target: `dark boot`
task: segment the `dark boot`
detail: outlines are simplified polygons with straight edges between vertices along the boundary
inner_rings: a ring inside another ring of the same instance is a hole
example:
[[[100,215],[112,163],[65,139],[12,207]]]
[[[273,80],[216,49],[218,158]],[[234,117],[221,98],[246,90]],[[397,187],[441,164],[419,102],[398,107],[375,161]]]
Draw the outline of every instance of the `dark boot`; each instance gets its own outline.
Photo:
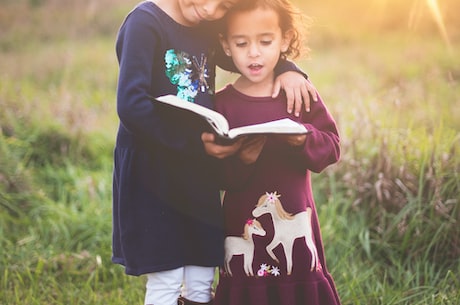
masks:
[[[211,301],[207,303],[203,303],[195,302],[188,300],[182,297],[179,297],[178,301],[178,305],[212,305],[213,301],[211,299]]]

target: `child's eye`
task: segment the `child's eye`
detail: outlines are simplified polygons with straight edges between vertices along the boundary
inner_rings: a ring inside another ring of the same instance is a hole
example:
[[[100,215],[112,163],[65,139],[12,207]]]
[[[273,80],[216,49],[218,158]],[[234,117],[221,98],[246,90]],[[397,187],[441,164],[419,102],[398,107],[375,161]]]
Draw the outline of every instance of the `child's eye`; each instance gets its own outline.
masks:
[[[222,2],[221,6],[223,10],[227,11],[233,7],[235,3],[234,3],[231,1],[227,1],[223,3]]]
[[[262,40],[261,43],[263,45],[271,45],[272,41],[270,40]]]
[[[228,4],[222,4],[222,6],[221,6],[224,11],[228,11],[232,6]]]
[[[236,45],[238,47],[244,47],[248,44],[245,42],[237,42]]]

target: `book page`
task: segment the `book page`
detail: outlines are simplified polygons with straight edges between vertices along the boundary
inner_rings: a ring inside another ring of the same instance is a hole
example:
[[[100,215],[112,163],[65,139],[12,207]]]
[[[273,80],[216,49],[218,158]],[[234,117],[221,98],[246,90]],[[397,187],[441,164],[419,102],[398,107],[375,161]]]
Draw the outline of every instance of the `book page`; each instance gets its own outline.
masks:
[[[157,101],[174,106],[178,108],[184,109],[195,113],[201,116],[208,121],[208,122],[214,129],[218,134],[223,135],[227,135],[229,128],[228,123],[224,116],[217,112],[200,105],[180,99],[180,98],[174,95],[167,95],[154,98]]]
[[[187,110],[194,114],[204,118],[215,131],[220,138],[227,138],[228,140],[232,140],[242,135],[261,134],[304,134],[308,132],[304,126],[288,118],[246,126],[239,127],[229,130],[229,124],[225,117],[221,114],[215,111],[194,103],[183,100],[174,95],[166,95],[155,98],[151,97],[152,100],[181,109]]]
[[[278,120],[264,123],[247,126],[238,127],[230,130],[227,135],[231,138],[235,138],[241,135],[250,134],[305,134],[308,132],[304,125],[298,123],[290,119],[286,118]]]

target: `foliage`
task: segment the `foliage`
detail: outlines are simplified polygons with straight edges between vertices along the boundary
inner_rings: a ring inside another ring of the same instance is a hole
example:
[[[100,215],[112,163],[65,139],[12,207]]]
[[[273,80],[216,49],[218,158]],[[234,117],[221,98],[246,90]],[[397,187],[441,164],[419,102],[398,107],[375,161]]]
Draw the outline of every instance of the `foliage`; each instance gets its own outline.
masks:
[[[439,1],[451,43],[450,50],[422,1],[373,1],[355,0],[347,3],[327,1],[297,2],[315,21],[310,34],[311,58],[299,63],[307,72],[338,122],[342,139],[342,160],[313,179],[329,268],[335,279],[343,304],[381,305],[411,304],[455,305],[460,302],[460,185],[459,58],[452,56],[459,47],[458,1]],[[114,54],[114,39],[123,17],[137,1],[1,0],[0,23],[0,167],[0,304],[111,304],[142,303],[144,288],[143,279],[125,276],[121,267],[111,264],[111,180],[113,139],[116,131],[115,94],[117,66]],[[222,85],[230,79],[227,74],[219,72],[218,84]]]

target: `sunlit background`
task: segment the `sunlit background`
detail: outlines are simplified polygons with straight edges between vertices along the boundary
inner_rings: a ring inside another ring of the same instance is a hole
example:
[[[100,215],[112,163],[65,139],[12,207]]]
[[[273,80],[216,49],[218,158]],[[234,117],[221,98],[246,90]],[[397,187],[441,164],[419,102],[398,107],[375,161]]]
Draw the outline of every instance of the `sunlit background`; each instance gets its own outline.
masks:
[[[460,0],[296,0],[297,4],[309,18],[307,45],[311,52],[296,61],[315,85],[338,124],[341,136],[342,156],[339,163],[314,176],[313,184],[329,268],[335,279],[343,305],[459,305],[460,301],[460,37]],[[0,0],[0,304],[114,304],[143,304],[144,279],[125,276],[121,268],[111,263],[111,192],[112,154],[118,121],[115,109],[115,97],[118,69],[114,48],[117,31],[123,19],[138,1],[134,0]],[[219,70],[217,80],[218,88],[232,80],[234,75]]]

